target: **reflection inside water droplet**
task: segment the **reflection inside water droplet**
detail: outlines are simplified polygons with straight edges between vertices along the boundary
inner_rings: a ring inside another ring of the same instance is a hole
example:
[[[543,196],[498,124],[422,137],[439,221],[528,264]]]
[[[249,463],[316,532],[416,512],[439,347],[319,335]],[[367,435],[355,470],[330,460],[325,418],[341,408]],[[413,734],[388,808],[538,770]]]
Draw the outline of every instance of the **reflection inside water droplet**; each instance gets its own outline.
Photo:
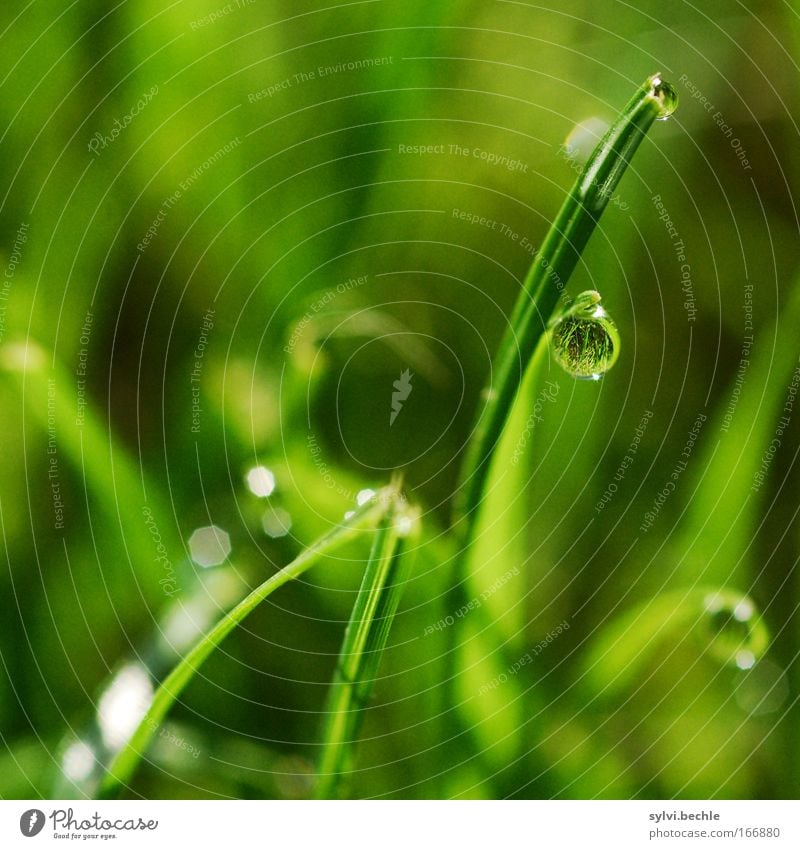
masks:
[[[614,364],[619,356],[620,336],[616,326],[601,304],[601,296],[593,289],[580,294],[551,325],[550,336],[550,347],[553,358],[567,373],[576,378],[587,380],[599,380]]]

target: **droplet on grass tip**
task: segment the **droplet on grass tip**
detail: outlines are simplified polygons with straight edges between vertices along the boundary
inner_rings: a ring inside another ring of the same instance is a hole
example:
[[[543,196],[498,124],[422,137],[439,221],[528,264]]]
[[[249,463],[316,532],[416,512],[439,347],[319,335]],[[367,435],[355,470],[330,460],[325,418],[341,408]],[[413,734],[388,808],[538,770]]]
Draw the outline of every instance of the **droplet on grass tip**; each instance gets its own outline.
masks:
[[[550,333],[550,346],[553,357],[567,373],[578,379],[599,380],[615,363],[619,355],[620,337],[618,329],[601,304],[601,296],[593,289],[580,294],[568,308],[552,323]]]
[[[649,83],[651,87],[651,96],[658,102],[660,113],[656,120],[666,120],[672,115],[678,106],[679,100],[677,93],[671,84],[663,80],[662,75],[658,73],[649,78]]]

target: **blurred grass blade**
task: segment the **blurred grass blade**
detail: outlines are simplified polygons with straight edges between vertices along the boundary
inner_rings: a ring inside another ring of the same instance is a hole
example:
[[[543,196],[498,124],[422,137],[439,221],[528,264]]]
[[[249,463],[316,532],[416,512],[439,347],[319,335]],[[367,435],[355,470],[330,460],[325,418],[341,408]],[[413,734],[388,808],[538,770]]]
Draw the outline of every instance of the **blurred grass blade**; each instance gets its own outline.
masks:
[[[112,760],[100,788],[100,796],[107,797],[121,790],[133,773],[159,725],[180,694],[206,660],[230,632],[278,588],[301,575],[326,555],[348,541],[358,536],[380,519],[394,499],[396,493],[390,486],[377,493],[376,497],[356,511],[350,518],[311,545],[289,564],[256,588],[200,639],[160,685],[136,729]]]
[[[753,506],[769,492],[764,466],[769,470],[776,454],[773,473],[780,464],[778,452],[782,441],[779,437],[787,426],[782,420],[795,404],[789,390],[797,390],[800,361],[798,357],[797,329],[800,324],[800,287],[794,285],[788,303],[772,327],[759,332],[759,342],[754,348],[744,379],[739,387],[738,404],[719,407],[705,428],[708,434],[722,434],[706,444],[698,463],[703,475],[692,498],[692,506],[680,528],[680,534],[673,541],[681,577],[712,583],[732,581],[748,586],[754,580],[753,573],[747,571],[748,551],[752,549],[764,513]],[[763,563],[757,561],[755,575],[761,571]]]
[[[130,562],[136,565],[140,586],[159,586],[161,568],[154,557],[154,543],[145,521],[131,521],[130,517],[140,512],[144,506],[149,506],[155,515],[166,516],[172,514],[162,505],[156,491],[145,492],[142,477],[135,464],[96,413],[93,404],[78,405],[75,377],[54,358],[53,354],[31,340],[5,344],[0,351],[0,372],[13,378],[16,389],[24,401],[24,411],[32,417],[47,442],[48,457],[57,465],[58,455],[63,454],[86,483],[86,500],[90,510],[93,502],[118,524]],[[159,529],[167,551],[174,553],[182,549],[170,524],[165,523]]]
[[[558,300],[616,187],[645,135],[656,119],[668,117],[674,109],[677,99],[671,87],[655,74],[641,86],[591,155],[560,210],[528,272],[491,370],[492,384],[485,394],[485,404],[479,416],[464,462],[454,517],[463,537],[468,538],[474,526],[476,510],[482,498],[491,458],[497,444],[530,360],[555,310]]]
[[[524,589],[536,583],[532,578],[536,548],[532,543],[531,485],[538,463],[536,435],[543,415],[558,415],[557,398],[560,375],[550,381],[550,360],[547,346],[542,339],[536,350],[491,461],[486,490],[477,514],[473,541],[467,556],[465,580],[470,599],[479,599],[489,624],[483,633],[484,640],[495,645],[506,644],[510,647],[522,648],[530,625]]]
[[[527,798],[549,798],[561,788],[571,785],[570,798],[591,798],[601,786],[605,798],[628,798],[634,791],[635,784],[626,760],[607,738],[605,730],[593,726],[583,714],[586,705],[542,686],[542,669],[528,653],[514,654],[511,662],[487,642],[484,624],[468,617],[465,622],[463,639],[458,647],[461,672],[456,689],[458,708],[467,724],[467,731],[474,740],[475,756],[491,798],[521,793]]]
[[[335,798],[341,795],[345,778],[350,769],[356,739],[366,705],[371,693],[388,636],[408,575],[411,560],[405,552],[407,536],[417,527],[417,513],[402,509],[389,511],[383,519],[376,534],[366,571],[345,634],[327,706],[316,792],[317,799]]]

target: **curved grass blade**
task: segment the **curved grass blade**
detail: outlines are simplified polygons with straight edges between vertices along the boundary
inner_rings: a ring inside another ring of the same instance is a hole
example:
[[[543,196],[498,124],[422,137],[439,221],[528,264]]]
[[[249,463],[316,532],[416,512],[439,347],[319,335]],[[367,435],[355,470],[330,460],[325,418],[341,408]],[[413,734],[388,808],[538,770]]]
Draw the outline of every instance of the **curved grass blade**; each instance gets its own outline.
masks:
[[[645,135],[656,119],[669,117],[678,101],[671,87],[657,74],[646,80],[629,102],[616,122],[608,131],[587,162],[563,205],[527,275],[492,367],[493,384],[485,393],[486,400],[477,422],[464,462],[454,519],[463,537],[468,540],[474,527],[475,514],[482,497],[491,459],[530,360],[555,310],[558,300],[616,187]]]
[[[105,683],[96,700],[97,707],[85,722],[76,721],[59,746],[57,774],[49,791],[49,797],[60,799],[92,798],[96,795],[109,765],[119,752],[121,746],[135,729],[153,694],[154,690],[186,652],[211,628],[222,612],[226,612],[243,598],[252,586],[245,578],[240,567],[225,566],[199,574],[196,582],[171,601],[160,616],[154,632],[135,654],[116,666],[112,675]]]
[[[593,692],[608,697],[630,688],[637,677],[644,676],[654,657],[667,644],[674,645],[686,638],[696,640],[700,648],[720,663],[749,668],[768,650],[769,633],[752,600],[747,596],[733,590],[710,587],[696,587],[668,592],[648,600],[616,618],[597,635],[584,666],[584,676]]]
[[[144,754],[148,744],[168,711],[204,662],[228,635],[254,610],[277,589],[303,574],[323,557],[364,532],[384,515],[396,496],[395,488],[387,487],[379,492],[375,498],[360,508],[347,520],[314,543],[289,564],[264,582],[241,601],[193,646],[158,688],[133,734],[125,741],[109,765],[107,773],[100,786],[100,796],[105,797],[112,796],[121,790],[130,778]]]
[[[526,625],[530,624],[525,595],[532,583],[532,571],[535,548],[532,544],[532,512],[530,506],[530,490],[538,461],[536,437],[544,416],[558,415],[557,397],[559,375],[550,381],[550,360],[543,339],[537,347],[490,464],[486,492],[476,515],[474,539],[467,555],[464,581],[471,600],[479,602],[490,624],[484,631],[484,639],[498,645],[507,643],[509,649],[521,649],[526,640]]]
[[[371,693],[388,636],[410,568],[409,556],[404,552],[407,537],[418,526],[416,513],[400,510],[390,511],[383,519],[376,534],[366,571],[345,634],[327,706],[327,716],[322,738],[322,746],[315,797],[322,799],[339,797],[343,791],[343,784],[351,766],[356,740],[366,705]]]
[[[544,338],[560,297],[618,183],[647,132],[656,120],[668,117],[677,106],[677,97],[669,84],[657,74],[648,78],[634,95],[588,159],[560,210],[528,272],[492,366],[492,385],[484,391],[485,402],[477,421],[462,467],[460,484],[455,501],[453,526],[461,541],[461,548],[453,563],[448,605],[456,611],[469,602],[464,576],[494,454],[538,345]],[[456,663],[456,627],[449,630],[449,663]],[[456,674],[447,674],[445,680],[446,687],[452,691]]]

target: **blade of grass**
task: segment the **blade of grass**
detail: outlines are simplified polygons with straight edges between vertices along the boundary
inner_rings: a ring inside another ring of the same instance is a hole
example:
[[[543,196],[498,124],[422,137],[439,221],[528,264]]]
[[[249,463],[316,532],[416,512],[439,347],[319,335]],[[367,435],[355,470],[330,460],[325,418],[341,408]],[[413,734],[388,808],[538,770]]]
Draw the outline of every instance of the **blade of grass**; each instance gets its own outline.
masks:
[[[320,799],[337,798],[343,793],[343,783],[350,770],[357,736],[367,702],[371,693],[388,636],[410,568],[409,558],[404,552],[409,531],[416,526],[416,515],[392,509],[383,519],[376,534],[366,571],[345,634],[327,706],[315,796]]]
[[[479,509],[484,499],[493,457],[537,347],[544,338],[560,297],[615,189],[639,146],[656,119],[669,117],[677,105],[677,97],[670,85],[656,74],[647,79],[632,97],[587,161],[563,204],[527,274],[493,364],[491,385],[484,392],[485,402],[479,414],[463,462],[459,487],[455,499],[452,525],[462,545],[452,564],[452,574],[447,603],[453,613],[469,601],[464,574],[476,532]],[[449,648],[447,656],[451,671],[444,677],[452,704],[455,689],[457,650],[457,627],[449,628]]]
[[[302,575],[323,557],[368,529],[386,513],[396,496],[394,488],[388,487],[379,492],[375,498],[354,512],[350,518],[320,538],[290,563],[255,589],[228,613],[197,642],[160,685],[136,729],[111,762],[100,788],[100,797],[108,797],[121,790],[133,773],[161,722],[178,697],[205,661],[227,636],[252,612],[278,588]]]
[[[560,210],[528,272],[505,334],[494,360],[492,371],[492,384],[485,393],[486,401],[480,414],[464,461],[453,521],[467,541],[474,528],[475,514],[482,497],[491,459],[530,360],[555,310],[558,300],[616,187],[645,135],[656,119],[668,117],[677,101],[671,88],[657,73],[645,81],[628,103],[588,160]]]

